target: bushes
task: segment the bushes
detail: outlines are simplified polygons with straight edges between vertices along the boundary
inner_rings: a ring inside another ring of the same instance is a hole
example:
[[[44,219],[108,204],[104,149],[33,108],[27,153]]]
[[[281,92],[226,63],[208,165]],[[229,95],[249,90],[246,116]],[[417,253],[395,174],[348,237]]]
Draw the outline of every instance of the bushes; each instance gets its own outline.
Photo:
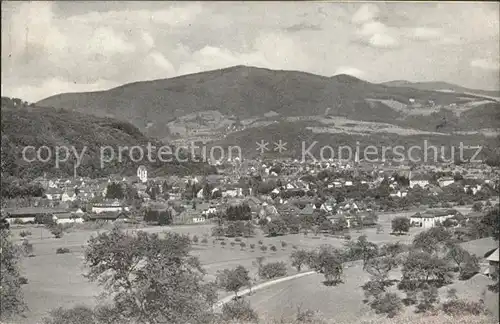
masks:
[[[262,265],[259,269],[259,276],[263,279],[271,279],[279,277],[286,276],[287,272],[286,268],[286,264],[283,262],[271,262],[273,263],[269,263]]]
[[[453,299],[442,304],[442,311],[448,315],[456,316],[473,315],[477,316],[482,314],[486,314],[487,312],[485,305],[481,303],[477,302],[463,300],[457,299]]]
[[[201,241],[202,244],[208,244],[208,239],[207,238],[203,238]]]
[[[77,306],[70,309],[58,308],[50,311],[48,317],[43,318],[43,323],[48,324],[94,324],[96,323],[94,311],[86,306]]]
[[[285,241],[281,241],[281,246],[284,250],[287,246],[287,243]]]
[[[266,247],[268,246],[263,245],[262,244],[260,248],[262,252],[266,252],[268,248]]]
[[[192,239],[192,241],[195,245],[196,244],[200,241],[199,240],[198,236],[194,235]]]
[[[377,314],[387,314],[388,317],[393,317],[398,314],[401,310],[403,306],[402,301],[396,293],[385,293],[378,295],[375,299],[371,304],[372,309],[374,309]]]
[[[259,245],[263,245],[263,241],[261,240],[259,240],[258,243]]]
[[[250,244],[250,249],[254,250],[255,246],[255,244]]]
[[[238,298],[240,299],[235,299],[223,305],[222,310],[222,319],[225,321],[230,321],[234,320],[248,322],[257,322],[258,318],[257,314],[251,307],[249,302],[242,298]]]
[[[63,254],[70,253],[70,249],[69,248],[65,248],[61,247],[62,248],[57,248],[56,253],[57,254]]]
[[[236,243],[234,242],[230,242],[231,247],[233,247],[233,249]]]
[[[240,246],[242,250],[246,247],[246,243],[245,242],[241,242],[240,245]]]
[[[33,234],[29,231],[24,230],[20,232],[19,235],[19,236],[23,238],[25,237],[30,236]]]
[[[276,246],[275,245],[271,245],[270,248],[271,251],[276,252],[277,250]]]
[[[33,244],[29,243],[30,242],[26,239],[24,239],[21,248],[24,255],[29,257],[33,257],[35,256],[34,251]]]
[[[49,229],[52,235],[54,235],[55,238],[61,238],[63,235],[63,227],[59,224],[55,225],[53,225],[49,226]]]
[[[238,237],[233,240],[236,242],[241,242],[241,238]]]

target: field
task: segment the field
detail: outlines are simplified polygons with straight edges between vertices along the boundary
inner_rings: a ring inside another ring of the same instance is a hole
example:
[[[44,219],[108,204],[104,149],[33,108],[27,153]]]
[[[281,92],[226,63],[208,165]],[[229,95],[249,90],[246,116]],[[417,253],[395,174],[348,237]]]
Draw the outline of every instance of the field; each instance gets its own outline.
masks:
[[[31,227],[29,241],[33,244],[36,256],[22,259],[22,273],[29,281],[23,288],[29,309],[26,317],[15,322],[21,324],[36,323],[51,309],[61,306],[70,307],[79,304],[92,305],[96,303],[95,297],[101,292],[98,286],[89,282],[83,276],[84,271],[83,256],[84,246],[88,239],[100,231],[94,230],[77,230],[67,233],[60,239],[54,239],[44,227]],[[226,238],[227,245],[223,246],[210,237],[211,225],[193,225],[169,227],[147,227],[139,229],[149,232],[171,231],[192,236],[207,237],[208,243],[194,244],[192,254],[198,256],[207,273],[207,280],[214,280],[217,271],[241,265],[249,269],[253,278],[257,281],[256,268],[253,264],[257,256],[265,256],[265,261],[284,261],[289,263],[289,257],[294,245],[299,248],[312,249],[324,244],[330,244],[341,248],[345,241],[339,238],[299,234],[280,237],[265,237],[259,230],[253,238],[242,240],[247,244],[243,250],[237,241],[233,248],[229,243],[235,240]],[[347,309],[340,316],[358,316],[367,308],[361,303],[362,297],[360,285],[366,281],[366,274],[356,267],[346,270],[348,280],[339,288],[348,293],[340,293],[337,287],[326,287],[321,284],[322,276],[312,275],[268,288],[258,292],[251,299],[258,311],[284,314],[302,303],[312,309],[318,309],[333,317],[342,308]],[[414,214],[414,212],[392,214],[380,214],[379,221],[385,232],[377,234],[374,228],[365,229],[361,231],[351,230],[352,240],[365,233],[369,240],[378,243],[399,241],[403,243],[409,243],[414,235],[422,230],[413,228],[408,236],[390,236],[390,221],[394,216]],[[275,253],[268,249],[265,253],[259,249],[259,240],[269,247],[274,244],[278,249]],[[27,227],[12,228],[14,240],[21,242],[20,231],[29,229]],[[67,254],[55,254],[58,247],[67,247],[72,252]],[[289,266],[288,273],[294,275],[297,271]],[[287,242],[286,248],[281,246],[281,241]],[[252,251],[249,244],[255,244],[256,248]],[[220,293],[221,298],[228,294]],[[126,229],[131,232],[137,229]]]

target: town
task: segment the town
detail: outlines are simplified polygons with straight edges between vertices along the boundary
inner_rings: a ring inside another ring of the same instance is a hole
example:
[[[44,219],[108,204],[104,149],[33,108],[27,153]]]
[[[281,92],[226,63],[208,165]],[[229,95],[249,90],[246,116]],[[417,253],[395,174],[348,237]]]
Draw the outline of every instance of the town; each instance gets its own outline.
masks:
[[[410,219],[415,226],[431,227],[449,217],[457,218],[472,207],[474,212],[467,217],[477,217],[484,205],[491,207],[499,192],[498,170],[483,164],[469,166],[449,164],[422,166],[414,170],[407,166],[392,166],[388,163],[362,163],[319,162],[301,163],[296,160],[274,162],[253,160],[243,161],[235,160],[224,163],[216,175],[179,177],[175,176],[148,178],[148,170],[143,166],[138,167],[136,176],[114,176],[98,179],[85,178],[76,176],[71,178],[55,178],[39,177],[27,185],[41,187],[38,197],[4,199],[2,203],[2,216],[11,224],[39,224],[42,216],[50,216],[58,224],[121,221],[125,222],[169,225],[192,224],[215,224],[231,206],[248,206],[249,214],[241,215],[242,219],[255,222],[276,221],[291,215],[295,217],[318,215],[332,223],[347,223],[347,228],[364,225],[375,226],[376,213],[418,210]],[[160,219],[160,215],[167,215],[165,219]]]
[[[0,324],[494,324],[499,322],[500,135],[499,24],[500,3],[347,2],[87,1],[2,1],[2,71],[0,181]]]

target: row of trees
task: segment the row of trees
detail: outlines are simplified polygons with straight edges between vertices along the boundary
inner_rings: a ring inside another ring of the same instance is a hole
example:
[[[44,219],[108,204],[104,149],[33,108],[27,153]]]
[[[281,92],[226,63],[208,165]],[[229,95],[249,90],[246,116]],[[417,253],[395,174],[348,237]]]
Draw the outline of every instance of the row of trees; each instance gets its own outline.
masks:
[[[226,237],[251,237],[255,235],[255,227],[251,221],[244,222],[242,221],[234,221],[218,225],[212,228],[212,236],[219,238]]]

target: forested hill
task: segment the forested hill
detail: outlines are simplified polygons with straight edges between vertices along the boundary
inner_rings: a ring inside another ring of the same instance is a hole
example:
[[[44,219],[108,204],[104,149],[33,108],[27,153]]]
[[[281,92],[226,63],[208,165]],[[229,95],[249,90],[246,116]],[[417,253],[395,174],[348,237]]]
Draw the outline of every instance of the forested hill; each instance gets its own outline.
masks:
[[[139,164],[144,164],[154,174],[172,174],[213,173],[214,169],[205,163],[183,162],[160,162],[152,163],[146,159],[134,163],[130,158],[128,152],[124,152],[121,163],[116,159],[101,169],[100,156],[100,148],[106,146],[113,147],[117,155],[119,146],[138,146],[145,147],[149,141],[156,146],[164,145],[145,136],[134,126],[129,123],[109,118],[103,118],[61,109],[36,107],[21,101],[10,100],[2,96],[1,121],[1,168],[2,176],[14,176],[22,178],[33,178],[44,174],[58,176],[74,175],[75,154],[71,153],[67,162],[62,162],[59,168],[55,167],[55,146],[67,146],[70,151],[74,149],[80,154],[85,149],[81,164],[76,171],[79,176],[99,177],[113,174],[134,175]],[[22,159],[22,149],[27,146],[33,146],[37,148],[44,146],[51,148],[53,157],[47,162],[27,162]]]

